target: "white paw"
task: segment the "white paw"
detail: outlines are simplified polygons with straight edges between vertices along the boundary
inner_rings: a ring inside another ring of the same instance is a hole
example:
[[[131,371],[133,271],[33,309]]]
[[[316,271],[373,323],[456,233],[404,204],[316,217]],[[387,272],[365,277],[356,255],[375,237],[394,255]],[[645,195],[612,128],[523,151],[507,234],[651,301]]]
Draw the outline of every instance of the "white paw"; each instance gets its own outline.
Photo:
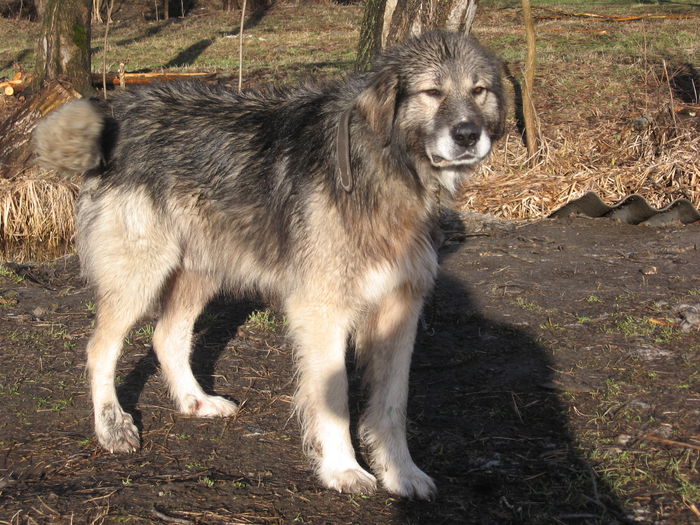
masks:
[[[343,470],[324,471],[323,469],[319,471],[319,477],[324,486],[342,493],[357,493],[368,494],[376,491],[376,478],[366,471],[358,466],[357,468],[351,468]]]
[[[402,468],[389,468],[384,471],[381,476],[382,484],[388,492],[398,496],[412,499],[431,500],[435,498],[437,494],[437,489],[433,479],[426,474],[413,464],[406,465]]]
[[[181,411],[186,414],[199,417],[229,417],[234,415],[238,412],[239,408],[237,404],[218,396],[197,395],[188,394],[181,403]]]
[[[95,432],[100,444],[111,453],[120,452],[134,452],[139,446],[140,441],[137,427],[133,424],[133,420],[132,416],[126,413],[117,405],[109,403],[103,406],[95,418]]]

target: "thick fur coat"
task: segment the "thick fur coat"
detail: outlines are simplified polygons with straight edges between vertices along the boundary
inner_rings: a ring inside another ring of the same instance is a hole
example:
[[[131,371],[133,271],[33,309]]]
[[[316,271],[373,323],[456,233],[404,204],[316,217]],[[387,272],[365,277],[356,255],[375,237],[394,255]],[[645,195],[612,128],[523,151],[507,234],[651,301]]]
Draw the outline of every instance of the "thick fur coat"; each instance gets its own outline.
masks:
[[[106,108],[87,100],[71,102],[50,115],[35,131],[38,162],[63,172],[84,174],[84,182],[78,202],[76,240],[83,271],[97,292],[97,323],[87,350],[97,439],[113,452],[128,452],[139,446],[139,432],[118,402],[114,382],[115,368],[125,334],[137,320],[155,309],[161,312],[152,342],[174,399],[181,412],[202,416],[230,416],[238,411],[235,402],[204,393],[191,371],[189,360],[194,322],[208,301],[217,293],[243,294],[254,291],[275,298],[283,307],[295,345],[298,374],[296,406],[303,425],[304,439],[323,485],[345,492],[374,491],[377,476],[388,492],[407,497],[431,498],[436,484],[412,462],[406,438],[405,420],[410,362],[418,318],[437,271],[437,259],[431,236],[438,210],[438,194],[454,194],[467,174],[489,154],[492,142],[502,134],[505,115],[500,62],[472,40],[456,34],[431,31],[380,57],[371,71],[334,82],[242,92],[198,83],[163,84],[121,94]],[[350,343],[363,370],[369,398],[360,425],[360,437],[367,443],[374,476],[358,465],[350,436],[345,355]],[[341,185],[337,140],[344,136],[349,142],[350,191]],[[338,126],[344,113],[350,118],[347,129]]]

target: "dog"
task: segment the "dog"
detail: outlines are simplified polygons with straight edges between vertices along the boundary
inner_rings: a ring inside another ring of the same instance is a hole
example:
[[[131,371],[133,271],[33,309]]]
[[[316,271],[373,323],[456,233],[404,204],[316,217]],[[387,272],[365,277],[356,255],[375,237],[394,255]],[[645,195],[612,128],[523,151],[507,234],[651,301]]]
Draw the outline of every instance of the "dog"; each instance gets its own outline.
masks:
[[[434,285],[438,264],[432,237],[442,196],[454,195],[467,175],[489,154],[493,142],[504,133],[505,108],[500,61],[475,41],[460,34],[436,31],[417,36],[379,57],[369,72],[351,74],[339,80],[239,92],[201,83],[175,83],[156,85],[118,95],[107,108],[85,99],[67,103],[44,119],[35,131],[34,146],[39,164],[84,178],[77,205],[76,245],[83,273],[96,291],[96,326],[86,349],[97,439],[110,452],[133,452],[139,445],[139,434],[131,416],[120,407],[115,388],[115,369],[124,338],[131,326],[150,311],[160,311],[152,342],[173,399],[182,413],[203,417],[232,417],[239,408],[233,401],[204,393],[194,376],[189,363],[194,322],[210,299],[220,291],[238,296],[253,292],[272,297],[282,306],[294,344],[298,383],[294,402],[303,427],[303,439],[322,485],[343,492],[373,492],[378,480],[390,494],[428,500],[436,495],[436,483],[412,461],[406,438],[406,412],[411,356],[423,301]],[[371,475],[357,461],[351,440],[345,355],[353,346],[369,396],[359,427],[360,439],[368,446]]]

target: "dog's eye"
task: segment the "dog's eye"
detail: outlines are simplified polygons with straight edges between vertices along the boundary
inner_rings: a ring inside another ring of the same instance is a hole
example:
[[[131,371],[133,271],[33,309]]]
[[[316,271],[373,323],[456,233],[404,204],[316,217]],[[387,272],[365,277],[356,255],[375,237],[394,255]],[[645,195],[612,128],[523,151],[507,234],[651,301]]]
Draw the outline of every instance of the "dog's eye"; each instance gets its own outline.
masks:
[[[472,94],[475,95],[480,95],[486,92],[488,90],[484,87],[482,86],[478,86],[472,89]]]
[[[436,98],[442,97],[443,93],[438,89],[429,89],[422,92],[426,94],[427,95]]]

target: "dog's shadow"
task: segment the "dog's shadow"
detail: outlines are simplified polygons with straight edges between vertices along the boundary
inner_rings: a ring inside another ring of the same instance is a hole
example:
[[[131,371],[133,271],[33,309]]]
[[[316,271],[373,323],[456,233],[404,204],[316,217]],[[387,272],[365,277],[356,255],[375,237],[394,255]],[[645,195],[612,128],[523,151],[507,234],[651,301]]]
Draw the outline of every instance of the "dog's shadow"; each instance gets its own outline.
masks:
[[[562,516],[578,517],[590,523],[627,523],[624,508],[604,481],[598,477],[578,451],[566,418],[566,410],[554,391],[545,388],[554,383],[552,374],[553,362],[546,349],[529,334],[515,326],[490,319],[477,306],[465,284],[462,270],[454,274],[448,268],[440,274],[433,297],[427,302],[419,329],[412,366],[409,405],[409,445],[416,463],[437,481],[439,493],[437,502],[401,501],[398,505],[401,523],[557,523]],[[207,307],[194,328],[199,337],[192,354],[193,371],[207,393],[213,394],[214,368],[220,356],[241,325],[260,304],[253,302],[234,302],[219,298]],[[143,428],[137,403],[147,381],[158,369],[158,360],[151,350],[130,368],[117,390],[124,410],[133,415],[138,428]],[[442,260],[453,258],[470,236],[454,227],[452,219],[446,235],[447,245],[440,250]],[[352,404],[354,425],[358,416],[361,399]],[[356,392],[359,383],[355,375],[354,382]]]
[[[562,516],[569,516],[575,522],[600,523],[628,523],[623,507],[609,487],[578,452],[566,416],[566,410],[554,391],[547,389],[554,383],[552,373],[553,362],[546,349],[530,335],[517,327],[490,319],[479,310],[465,285],[463,269],[457,260],[455,275],[448,268],[439,275],[433,298],[425,305],[424,320],[419,329],[412,366],[409,405],[409,443],[416,463],[436,480],[439,494],[436,502],[405,501],[400,504],[403,523],[559,523]],[[440,251],[442,258],[457,257],[458,242]]]
[[[222,296],[210,302],[199,317],[194,329],[196,335],[190,360],[193,373],[205,392],[210,395],[219,395],[214,388],[215,367],[217,362],[229,343],[235,336],[239,327],[244,324],[252,312],[261,307],[258,302],[241,300],[235,302]],[[143,429],[141,412],[138,408],[138,402],[148,380],[158,372],[159,362],[152,347],[135,364],[129,365],[130,370],[117,387],[118,398],[124,410],[132,416],[139,430]]]

